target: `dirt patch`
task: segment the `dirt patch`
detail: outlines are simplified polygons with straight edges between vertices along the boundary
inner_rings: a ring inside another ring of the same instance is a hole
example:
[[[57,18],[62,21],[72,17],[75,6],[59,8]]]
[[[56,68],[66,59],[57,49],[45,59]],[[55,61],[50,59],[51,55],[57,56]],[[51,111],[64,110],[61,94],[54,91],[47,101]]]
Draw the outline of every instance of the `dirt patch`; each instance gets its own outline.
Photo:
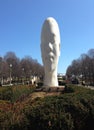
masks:
[[[43,98],[47,96],[56,96],[57,94],[57,96],[61,94],[61,92],[35,92],[30,95],[30,96],[32,100],[33,100],[38,97],[41,98]]]
[[[46,96],[46,92],[34,92],[30,95],[32,99],[32,100],[38,97],[42,98]]]

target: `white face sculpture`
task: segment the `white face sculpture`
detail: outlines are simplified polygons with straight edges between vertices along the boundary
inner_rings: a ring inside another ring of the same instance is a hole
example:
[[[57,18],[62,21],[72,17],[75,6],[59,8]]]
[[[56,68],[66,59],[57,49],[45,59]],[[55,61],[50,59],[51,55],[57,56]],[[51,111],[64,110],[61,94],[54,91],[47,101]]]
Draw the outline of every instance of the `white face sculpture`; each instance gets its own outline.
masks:
[[[41,50],[43,63],[44,65],[44,69],[49,72],[51,72],[55,70],[57,66],[59,57],[60,55],[60,34],[58,25],[56,21],[52,17],[48,17],[50,18],[47,18],[44,22],[42,29],[41,36]]]

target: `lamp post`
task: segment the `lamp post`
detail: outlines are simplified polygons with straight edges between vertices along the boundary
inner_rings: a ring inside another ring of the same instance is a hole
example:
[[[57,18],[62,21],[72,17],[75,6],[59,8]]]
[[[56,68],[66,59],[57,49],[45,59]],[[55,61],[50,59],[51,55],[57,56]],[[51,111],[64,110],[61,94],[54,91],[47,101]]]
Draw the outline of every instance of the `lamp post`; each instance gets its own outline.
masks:
[[[11,85],[11,80],[12,76],[11,78],[11,72],[12,64],[9,65],[10,69],[10,87]]]
[[[23,74],[23,81],[22,82],[24,86],[24,68],[22,68]]]

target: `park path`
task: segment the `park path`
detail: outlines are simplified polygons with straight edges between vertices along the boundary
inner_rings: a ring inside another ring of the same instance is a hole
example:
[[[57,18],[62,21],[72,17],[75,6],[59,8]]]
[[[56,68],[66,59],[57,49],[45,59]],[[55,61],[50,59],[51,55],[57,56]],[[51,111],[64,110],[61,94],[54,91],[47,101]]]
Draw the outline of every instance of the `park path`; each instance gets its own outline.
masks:
[[[94,86],[84,86],[89,89],[94,90]]]
[[[86,85],[84,86],[80,84],[77,86],[79,86],[89,89],[94,90],[94,86],[88,86]]]

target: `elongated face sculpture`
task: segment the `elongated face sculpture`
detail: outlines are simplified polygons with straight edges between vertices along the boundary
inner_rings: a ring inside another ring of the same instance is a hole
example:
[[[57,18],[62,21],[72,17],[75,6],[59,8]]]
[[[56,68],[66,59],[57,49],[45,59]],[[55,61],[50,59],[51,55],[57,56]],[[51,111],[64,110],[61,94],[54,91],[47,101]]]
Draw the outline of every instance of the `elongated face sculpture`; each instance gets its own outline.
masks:
[[[56,74],[56,78],[57,76],[57,69],[58,61],[60,54],[60,34],[58,25],[54,18],[50,17],[48,18],[44,21],[44,23],[42,28],[41,37],[41,48],[42,60],[44,65],[45,77],[47,78],[46,74],[47,75],[48,74],[53,75],[53,73],[56,73],[55,76]]]

